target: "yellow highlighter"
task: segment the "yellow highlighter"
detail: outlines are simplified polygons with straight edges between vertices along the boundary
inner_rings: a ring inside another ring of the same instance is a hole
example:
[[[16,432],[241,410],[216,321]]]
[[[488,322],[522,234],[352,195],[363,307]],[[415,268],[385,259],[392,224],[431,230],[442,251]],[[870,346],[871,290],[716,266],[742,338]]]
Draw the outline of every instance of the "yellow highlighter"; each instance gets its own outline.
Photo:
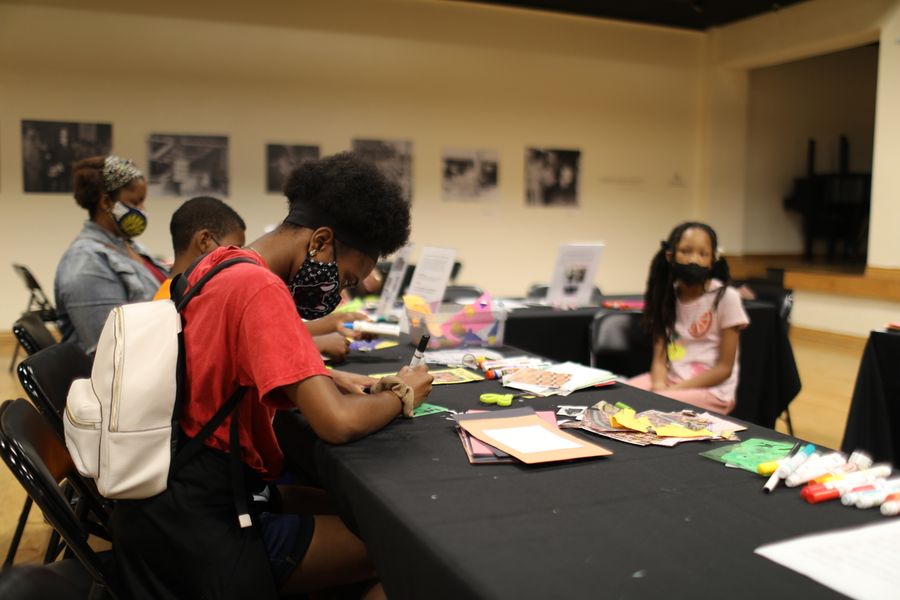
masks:
[[[780,461],[769,461],[767,462],[759,463],[756,468],[758,474],[765,476],[769,476],[773,474],[779,467]]]

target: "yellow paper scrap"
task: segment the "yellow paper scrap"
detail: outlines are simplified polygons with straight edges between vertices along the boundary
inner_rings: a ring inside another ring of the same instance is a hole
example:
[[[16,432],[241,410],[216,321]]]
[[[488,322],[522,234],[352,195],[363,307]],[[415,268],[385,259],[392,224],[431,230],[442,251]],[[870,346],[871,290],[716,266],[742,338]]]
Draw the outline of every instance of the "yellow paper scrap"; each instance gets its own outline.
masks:
[[[634,409],[622,409],[610,417],[611,424],[615,427],[623,429],[628,429],[641,432],[647,432],[652,425],[647,417],[636,417]]]
[[[660,437],[679,437],[683,438],[702,437],[711,437],[715,435],[707,429],[696,430],[692,430],[686,427],[677,425],[667,425],[654,428],[655,433]]]
[[[429,305],[422,297],[413,295],[404,295],[403,299],[405,307],[409,310],[425,314],[431,314],[431,309]]]

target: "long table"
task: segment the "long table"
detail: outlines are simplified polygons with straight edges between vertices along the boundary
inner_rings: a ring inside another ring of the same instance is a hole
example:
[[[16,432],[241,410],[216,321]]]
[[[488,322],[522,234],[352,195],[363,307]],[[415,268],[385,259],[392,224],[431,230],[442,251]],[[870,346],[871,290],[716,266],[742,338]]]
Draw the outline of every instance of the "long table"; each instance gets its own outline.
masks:
[[[316,442],[313,450],[319,475],[340,505],[343,516],[363,538],[391,599],[622,598],[721,596],[730,598],[793,597],[837,598],[842,596],[752,553],[756,547],[793,536],[871,522],[881,517],[875,511],[857,511],[834,503],[812,506],[801,500],[797,491],[780,488],[770,495],[761,493],[762,479],[754,474],[729,468],[697,454],[714,446],[708,442],[687,443],[674,448],[632,446],[582,432],[577,433],[615,452],[608,458],[537,466],[469,465],[452,422],[440,414],[399,420],[367,438],[342,447]],[[590,405],[600,400],[623,401],[637,409],[675,410],[686,405],[620,384],[610,388],[585,390],[566,397],[521,400],[517,405],[549,410],[559,404]],[[504,390],[496,381],[436,386],[428,401],[460,411],[479,408],[479,394]],[[363,374],[395,370],[408,361],[412,347],[404,346],[375,352],[344,367]],[[741,438],[789,439],[775,431],[752,425]]]
[[[768,427],[773,427],[777,419],[801,389],[801,382],[785,326],[773,304],[759,301],[745,301],[744,306],[752,324],[742,332],[740,342],[741,370],[734,416]],[[547,307],[533,307],[512,311],[506,321],[505,343],[557,361],[572,361],[590,365],[589,341],[591,324],[596,314],[610,310],[599,307],[592,307],[564,310]],[[612,299],[630,298],[617,296]]]
[[[862,357],[855,385],[842,446],[843,449],[863,449],[869,451],[876,460],[887,461],[897,465],[900,460],[900,368],[900,332],[880,330],[871,332]]]

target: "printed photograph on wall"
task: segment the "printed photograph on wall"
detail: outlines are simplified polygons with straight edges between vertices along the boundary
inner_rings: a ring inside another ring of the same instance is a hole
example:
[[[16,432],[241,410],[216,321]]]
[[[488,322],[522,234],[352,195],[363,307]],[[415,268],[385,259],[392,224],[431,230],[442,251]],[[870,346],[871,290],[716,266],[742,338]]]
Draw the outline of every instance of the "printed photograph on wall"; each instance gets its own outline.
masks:
[[[580,151],[536,148],[527,148],[525,154],[525,168],[526,206],[555,206],[578,207],[577,187],[579,171]]]
[[[23,187],[25,193],[70,193],[72,189],[72,163],[91,156],[110,154],[112,145],[112,124],[94,123],[22,120],[21,126],[23,178]]]
[[[468,200],[479,201],[492,200],[497,197],[498,179],[498,152],[491,150],[461,149],[444,149],[442,156],[442,187],[444,200]]]
[[[228,138],[224,136],[210,136],[163,134],[151,134],[148,138],[148,156],[149,160],[148,191],[150,196],[172,196],[179,197],[200,195],[227,196],[229,188],[228,163]]]
[[[400,185],[403,191],[403,196],[407,201],[411,201],[412,195],[412,141],[400,140],[353,139],[352,144],[352,150],[362,157],[373,162],[382,172]]]
[[[267,192],[281,194],[288,177],[295,168],[304,162],[318,159],[320,155],[319,146],[307,145],[294,145],[266,144],[266,161],[267,173],[266,188]]]

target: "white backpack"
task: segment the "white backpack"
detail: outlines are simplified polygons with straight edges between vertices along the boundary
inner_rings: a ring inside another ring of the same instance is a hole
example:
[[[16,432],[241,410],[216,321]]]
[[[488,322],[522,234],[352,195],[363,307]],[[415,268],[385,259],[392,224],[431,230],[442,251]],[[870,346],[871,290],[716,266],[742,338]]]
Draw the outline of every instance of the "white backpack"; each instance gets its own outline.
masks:
[[[183,357],[180,350],[182,326],[181,311],[211,277],[221,270],[238,262],[257,264],[247,258],[226,260],[212,269],[182,295],[185,280],[177,278],[171,283],[172,294],[180,303],[164,300],[123,305],[111,311],[99,338],[90,379],[79,379],[73,382],[68,394],[64,418],[65,441],[77,469],[83,476],[95,479],[99,492],[108,499],[144,499],[164,492],[178,445],[182,387]],[[237,404],[243,389],[236,392],[195,438],[197,446],[220,425]]]

